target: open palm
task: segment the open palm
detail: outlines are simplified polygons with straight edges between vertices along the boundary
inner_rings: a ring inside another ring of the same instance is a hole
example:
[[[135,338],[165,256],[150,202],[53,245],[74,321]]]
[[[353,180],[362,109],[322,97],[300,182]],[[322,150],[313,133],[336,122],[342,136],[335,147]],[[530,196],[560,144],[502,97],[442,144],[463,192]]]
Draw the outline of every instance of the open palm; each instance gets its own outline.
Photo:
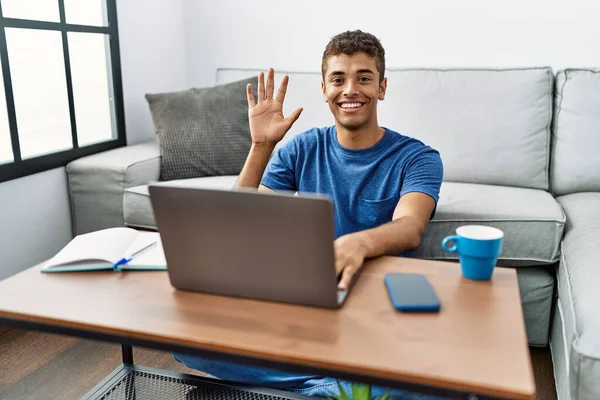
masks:
[[[298,118],[302,112],[302,108],[296,109],[291,115],[286,118],[283,114],[283,105],[285,98],[289,77],[286,75],[283,79],[279,88],[276,98],[273,98],[274,90],[274,71],[271,67],[268,71],[266,89],[264,82],[264,73],[261,72],[258,77],[258,90],[257,103],[254,99],[253,94],[252,85],[247,85],[248,112],[251,136],[254,143],[269,143],[274,144],[280,141]]]

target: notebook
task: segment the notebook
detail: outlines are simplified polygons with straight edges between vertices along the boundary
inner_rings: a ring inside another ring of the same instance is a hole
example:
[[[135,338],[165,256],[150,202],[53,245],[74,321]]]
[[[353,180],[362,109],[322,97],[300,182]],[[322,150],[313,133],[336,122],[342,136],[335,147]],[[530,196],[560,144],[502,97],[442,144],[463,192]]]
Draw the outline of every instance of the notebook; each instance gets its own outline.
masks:
[[[166,263],[162,243],[158,232],[139,231],[129,228],[110,228],[77,236],[43,266],[42,272],[63,272],[109,270],[166,270]]]

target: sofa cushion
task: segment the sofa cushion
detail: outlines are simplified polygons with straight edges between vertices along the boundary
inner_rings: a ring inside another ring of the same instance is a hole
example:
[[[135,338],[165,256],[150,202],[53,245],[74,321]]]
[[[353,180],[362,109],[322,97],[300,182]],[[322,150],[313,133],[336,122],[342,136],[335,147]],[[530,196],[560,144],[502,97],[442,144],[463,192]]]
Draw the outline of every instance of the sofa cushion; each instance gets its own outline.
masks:
[[[433,220],[429,224],[421,245],[414,253],[416,257],[442,260],[457,259],[457,254],[444,252],[440,245],[445,236],[454,234],[457,227],[467,224],[482,224],[497,227],[505,232],[503,250],[497,265],[518,266],[524,265],[549,264],[556,262],[559,256],[559,245],[562,237],[565,218],[559,205],[549,193],[541,190],[463,183],[443,182],[436,213]]]
[[[240,173],[250,149],[251,141],[248,118],[246,87],[249,83],[256,87],[257,77],[252,77],[224,85],[207,88],[195,88],[179,92],[146,95],[152,116],[161,152],[161,180],[169,180],[211,176],[234,175]]]
[[[391,70],[387,73],[388,83],[385,100],[379,104],[379,120],[382,125],[390,127],[403,134],[417,138],[439,151],[444,163],[444,180],[449,181],[488,184],[548,190],[548,173],[553,77],[551,68],[530,68],[526,69],[503,69],[461,70],[419,69]]]
[[[150,229],[156,229],[156,223],[154,217],[148,189],[148,185],[141,185],[125,189],[123,204],[125,225],[135,227]],[[206,177],[154,183],[152,184],[163,186],[173,186],[218,189],[232,189],[237,179],[237,176],[220,176],[216,177]]]
[[[600,316],[598,312],[600,280],[600,202],[600,193],[578,193],[557,197],[558,201],[563,208],[567,218],[558,275],[559,303],[563,325],[562,332],[567,351],[567,361],[570,366],[569,381],[571,399],[600,399],[600,340]]]
[[[551,171],[551,179],[552,191],[557,195],[579,192],[600,191],[600,70],[584,70],[570,69],[557,72],[555,86],[555,119],[553,127],[553,147]]]
[[[444,252],[441,248],[441,242],[444,237],[453,233],[458,226],[466,224],[485,224],[502,229],[505,233],[503,248],[498,264],[510,266],[549,264],[558,260],[560,239],[562,235],[565,217],[557,203],[546,191],[461,183],[443,182],[435,217],[429,224],[421,245],[414,253],[414,257],[445,260],[457,260],[456,254]],[[125,189],[124,203],[125,225],[152,229],[156,227],[152,211],[147,184]],[[158,185],[229,189],[234,187],[237,176],[223,176],[161,182]]]

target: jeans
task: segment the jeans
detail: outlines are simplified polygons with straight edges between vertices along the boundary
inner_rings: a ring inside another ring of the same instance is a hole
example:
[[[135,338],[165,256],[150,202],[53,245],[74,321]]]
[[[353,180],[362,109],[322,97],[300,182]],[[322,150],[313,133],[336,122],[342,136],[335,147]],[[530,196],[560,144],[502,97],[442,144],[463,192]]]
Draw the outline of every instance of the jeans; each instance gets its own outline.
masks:
[[[337,398],[340,394],[338,383],[342,386],[345,392],[351,396],[351,383],[343,380],[325,377],[290,373],[273,369],[255,367],[181,354],[173,354],[174,359],[190,368],[198,370],[216,378],[251,386],[257,386],[294,392],[302,395],[325,398],[332,397]],[[372,386],[372,398],[374,399],[389,391],[389,399],[400,400],[439,400],[442,398],[394,389],[389,390],[382,387]]]

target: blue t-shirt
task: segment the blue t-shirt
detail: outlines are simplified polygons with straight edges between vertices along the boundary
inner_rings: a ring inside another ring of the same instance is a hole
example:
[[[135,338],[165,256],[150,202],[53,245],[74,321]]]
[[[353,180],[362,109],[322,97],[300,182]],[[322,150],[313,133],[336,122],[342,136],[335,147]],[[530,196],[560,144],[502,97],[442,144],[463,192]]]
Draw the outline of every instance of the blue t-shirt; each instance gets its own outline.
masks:
[[[443,168],[440,156],[437,151],[417,140],[385,128],[385,134],[376,144],[367,149],[355,150],[342,147],[337,139],[335,126],[323,128],[314,128],[298,135],[280,149],[270,161],[263,176],[261,184],[273,190],[286,190],[330,195],[334,203],[336,237],[355,232],[376,227],[392,220],[394,210],[401,196],[410,192],[420,192],[431,196],[437,203],[443,176]]]

